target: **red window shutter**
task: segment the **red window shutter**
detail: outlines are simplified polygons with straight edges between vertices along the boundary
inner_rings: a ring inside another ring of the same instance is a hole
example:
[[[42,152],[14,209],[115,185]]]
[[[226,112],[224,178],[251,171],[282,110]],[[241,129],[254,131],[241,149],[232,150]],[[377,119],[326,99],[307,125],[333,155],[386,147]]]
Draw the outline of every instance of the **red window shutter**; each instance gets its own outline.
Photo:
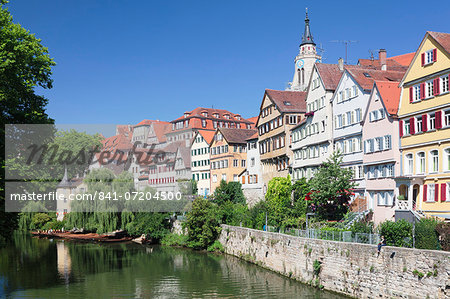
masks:
[[[425,53],[422,53],[421,56],[421,66],[424,66],[425,64]]]
[[[439,195],[439,185],[437,184],[435,184],[435,202],[438,202],[439,201],[438,197]]]
[[[435,114],[435,120],[436,126],[435,124],[436,129],[441,129],[442,127],[442,121],[441,119],[442,111],[437,111]]]
[[[245,176],[242,176],[242,184],[245,184]]]
[[[437,49],[435,49],[437,48],[433,49],[433,61],[436,62],[437,60]]]
[[[415,133],[415,118],[413,117],[411,117],[409,121],[410,121],[410,135],[414,135]]]
[[[258,175],[255,175],[255,182],[253,183],[258,183]]]
[[[413,87],[410,87],[409,90],[409,101],[410,103],[413,102]]]
[[[422,130],[423,132],[427,132],[427,114],[424,114],[422,117]]]
[[[289,124],[289,117],[290,116],[286,115],[286,119],[285,123],[288,124]]]
[[[439,77],[435,79],[434,86],[435,91],[434,95],[439,95],[440,93],[440,79]]]
[[[401,119],[399,122],[399,133],[400,137],[403,137],[403,122]]]
[[[427,184],[423,185],[423,201],[426,202],[427,200],[427,185],[425,185]]]
[[[425,83],[421,83],[420,86],[420,98],[423,99],[425,98]]]
[[[447,201],[446,200],[446,185],[447,185],[446,183],[442,183],[441,186],[441,202]]]

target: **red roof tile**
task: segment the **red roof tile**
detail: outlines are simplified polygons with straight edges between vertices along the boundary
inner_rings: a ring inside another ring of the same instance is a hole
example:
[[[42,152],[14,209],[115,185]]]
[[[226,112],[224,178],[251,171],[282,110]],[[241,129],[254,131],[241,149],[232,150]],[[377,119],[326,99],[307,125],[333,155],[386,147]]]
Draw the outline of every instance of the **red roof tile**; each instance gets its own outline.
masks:
[[[294,91],[282,91],[276,90],[266,89],[265,93],[276,105],[278,109],[282,112],[306,112],[306,92]]]
[[[318,72],[319,73],[323,83],[326,90],[330,90],[334,91],[336,89],[341,77],[342,73],[343,72],[339,70],[339,66],[336,64],[332,64],[316,63],[315,65]]]
[[[198,133],[202,135],[202,136],[208,144],[212,144],[211,143],[215,134],[215,131],[209,131],[203,130],[199,130]]]
[[[236,143],[245,144],[247,139],[251,136],[258,132],[256,130],[240,129],[224,128],[220,128],[219,130],[228,143]]]
[[[431,35],[445,50],[446,52],[450,54],[450,35],[449,33],[445,33],[428,31],[427,33]]]
[[[360,66],[354,66],[348,65],[344,67],[364,90],[371,90],[373,86],[375,80],[382,81],[386,81],[397,82],[397,85],[402,79],[405,71],[392,71],[386,70],[388,71],[377,70],[369,68],[365,68]]]
[[[398,82],[381,81],[375,81],[375,85],[379,92],[381,100],[382,100],[387,111],[391,115],[397,115],[399,105],[401,90],[399,86]]]
[[[387,70],[389,70],[406,71],[413,58],[415,54],[415,52],[411,52],[413,53],[409,53],[391,57],[387,58],[386,61]],[[380,61],[379,59],[359,59],[358,61],[358,65],[368,68],[371,68],[381,70],[381,66]]]
[[[253,135],[246,139],[247,141],[250,140],[258,139],[259,135],[258,136],[258,132],[255,132]]]

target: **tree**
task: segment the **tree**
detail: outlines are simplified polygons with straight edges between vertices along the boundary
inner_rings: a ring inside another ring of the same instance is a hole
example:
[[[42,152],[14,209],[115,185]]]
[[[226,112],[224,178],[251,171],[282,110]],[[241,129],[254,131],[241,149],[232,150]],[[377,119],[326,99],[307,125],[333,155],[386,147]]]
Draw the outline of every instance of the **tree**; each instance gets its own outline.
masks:
[[[219,187],[217,187],[214,193],[214,202],[220,206],[226,202],[230,202],[234,203],[245,204],[246,200],[242,190],[242,186],[240,182],[225,182],[223,179],[220,183]]]
[[[304,177],[294,182],[296,183],[292,184],[293,198],[293,207],[292,216],[297,217],[303,217],[306,215],[309,201],[305,200],[305,198],[310,191],[310,186],[306,179]]]
[[[5,124],[50,124],[54,122],[46,113],[45,108],[48,102],[46,98],[35,93],[35,87],[52,88],[51,69],[55,63],[48,53],[48,49],[41,44],[41,40],[37,38],[19,24],[14,24],[10,13],[4,6],[8,1],[0,0],[0,111],[1,115],[0,122],[0,153],[1,157],[0,188],[0,242],[11,238],[12,234],[17,225],[17,213],[5,213],[4,169],[5,161]]]
[[[205,249],[217,239],[220,232],[220,228],[218,218],[217,207],[212,202],[202,198],[198,198],[193,201],[192,210],[187,214],[187,218],[184,227],[187,228],[188,236],[188,246],[197,249]]]
[[[312,190],[310,197],[315,207],[315,211],[319,219],[332,220],[340,220],[347,211],[350,199],[351,191],[356,185],[352,180],[353,176],[352,170],[341,167],[342,161],[342,155],[338,152],[334,152],[329,159],[320,166],[318,171],[309,182]]]
[[[379,231],[380,235],[384,236],[386,241],[386,245],[401,247],[411,247],[412,243],[412,224],[403,219],[395,222],[387,220],[379,225]]]
[[[268,220],[270,225],[274,225],[280,227],[284,219],[290,212],[292,208],[291,197],[291,191],[292,189],[290,176],[286,177],[288,178],[276,177],[269,181],[268,186],[267,192],[265,197],[267,204],[268,216]]]

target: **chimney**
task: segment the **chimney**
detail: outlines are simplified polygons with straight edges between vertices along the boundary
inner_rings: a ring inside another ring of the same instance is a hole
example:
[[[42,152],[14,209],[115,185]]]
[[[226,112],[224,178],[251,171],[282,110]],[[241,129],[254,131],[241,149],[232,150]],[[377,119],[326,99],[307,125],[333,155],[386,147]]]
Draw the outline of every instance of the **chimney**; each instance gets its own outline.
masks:
[[[386,50],[384,49],[380,49],[379,52],[379,59],[381,67],[381,70],[387,70],[386,60],[387,56]]]
[[[342,71],[344,70],[344,63],[343,58],[339,58],[338,61],[339,70]]]

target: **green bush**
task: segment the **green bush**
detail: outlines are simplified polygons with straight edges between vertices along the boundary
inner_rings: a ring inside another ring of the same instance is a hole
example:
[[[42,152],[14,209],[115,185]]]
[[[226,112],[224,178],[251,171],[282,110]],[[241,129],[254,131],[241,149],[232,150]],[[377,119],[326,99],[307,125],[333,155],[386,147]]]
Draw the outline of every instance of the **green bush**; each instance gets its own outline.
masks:
[[[356,235],[354,234],[357,233],[366,233],[368,234],[373,233],[373,224],[372,222],[358,221],[353,224],[350,230],[352,231],[352,236]]]
[[[380,234],[385,237],[386,243],[387,245],[401,247],[412,247],[412,224],[403,219],[400,220],[395,222],[391,221],[386,221],[380,224],[379,229]]]
[[[225,250],[223,246],[218,239],[214,243],[209,246],[208,245],[207,251],[210,252],[218,252],[223,253]]]
[[[44,213],[37,213],[33,215],[31,223],[32,228],[37,229],[42,229],[43,227],[46,223],[51,221],[52,219],[48,214]]]
[[[216,240],[220,232],[220,228],[218,219],[219,217],[216,205],[206,199],[198,198],[193,201],[192,210],[187,215],[187,220],[183,223],[183,227],[187,229],[188,233],[188,246],[195,249],[205,249]]]
[[[226,182],[222,180],[220,183],[219,187],[217,187],[214,193],[214,203],[220,206],[227,202],[237,203],[245,205],[246,201],[242,190],[242,186],[240,182]]]
[[[237,226],[240,226],[241,222],[244,226],[248,217],[248,210],[247,205],[238,203],[234,203],[230,201],[226,201],[221,204],[218,208],[219,216],[221,223]]]
[[[425,249],[440,250],[439,237],[436,228],[439,223],[439,221],[429,218],[422,218],[419,222],[415,224],[415,248]]]
[[[158,213],[143,212],[135,214],[134,220],[126,225],[126,229],[129,234],[133,236],[139,236],[146,233],[147,238],[151,238],[154,240],[161,240],[164,236],[170,232],[169,227],[169,220],[168,222],[169,215],[165,213]]]
[[[44,230],[62,230],[62,229],[65,225],[65,221],[59,221],[55,219],[53,220],[48,222],[41,228]]]
[[[266,201],[260,201],[255,205],[251,208],[248,211],[247,216],[248,214],[247,220],[245,225],[250,228],[257,229],[262,229],[265,224],[265,220],[267,211],[267,205]]]
[[[162,245],[169,246],[178,246],[183,247],[187,246],[188,235],[181,235],[170,233],[168,234],[167,234],[162,238],[160,242]]]

